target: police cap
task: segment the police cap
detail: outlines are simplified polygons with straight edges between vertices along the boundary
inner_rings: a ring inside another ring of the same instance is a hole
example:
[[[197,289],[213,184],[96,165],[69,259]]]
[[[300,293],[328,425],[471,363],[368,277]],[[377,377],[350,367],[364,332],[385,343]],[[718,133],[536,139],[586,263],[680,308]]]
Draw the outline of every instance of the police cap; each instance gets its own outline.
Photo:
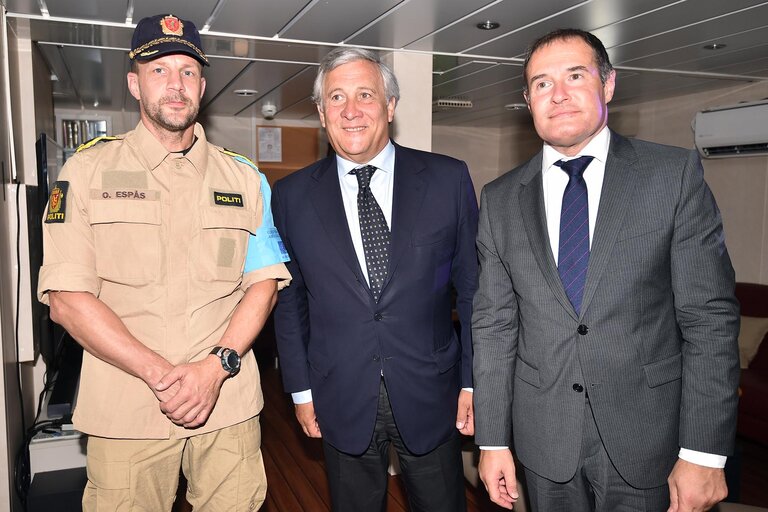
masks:
[[[129,55],[130,60],[145,61],[154,59],[164,55],[180,53],[186,54],[196,59],[204,65],[209,65],[208,60],[202,49],[201,39],[198,30],[191,21],[183,20],[172,14],[162,14],[144,18],[138,22],[133,34],[131,48]]]

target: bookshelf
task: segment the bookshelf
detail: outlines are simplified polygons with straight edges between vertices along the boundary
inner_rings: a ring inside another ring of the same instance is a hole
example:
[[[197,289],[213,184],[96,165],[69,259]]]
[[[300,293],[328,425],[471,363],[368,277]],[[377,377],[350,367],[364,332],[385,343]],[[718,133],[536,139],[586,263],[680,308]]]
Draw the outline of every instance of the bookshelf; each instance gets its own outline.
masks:
[[[104,116],[98,116],[85,115],[81,116],[62,116],[57,118],[57,135],[63,149],[63,162],[75,152],[80,145],[96,137],[107,135],[111,133],[111,118]]]

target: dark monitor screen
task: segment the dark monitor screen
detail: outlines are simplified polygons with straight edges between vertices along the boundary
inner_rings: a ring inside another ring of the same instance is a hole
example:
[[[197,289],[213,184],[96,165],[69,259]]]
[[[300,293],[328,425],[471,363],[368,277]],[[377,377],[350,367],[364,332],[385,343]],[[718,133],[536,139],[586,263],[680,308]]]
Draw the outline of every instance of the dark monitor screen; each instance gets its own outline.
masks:
[[[57,179],[59,163],[61,156],[61,147],[44,133],[36,140],[37,174],[38,187],[27,186],[28,225],[29,229],[31,281],[33,302],[33,336],[43,358],[49,378],[55,382],[48,405],[48,418],[62,416],[70,413],[75,397],[82,359],[82,348],[64,329],[50,320],[49,308],[36,300],[39,271],[43,261],[42,226],[42,219],[46,209],[50,185]]]

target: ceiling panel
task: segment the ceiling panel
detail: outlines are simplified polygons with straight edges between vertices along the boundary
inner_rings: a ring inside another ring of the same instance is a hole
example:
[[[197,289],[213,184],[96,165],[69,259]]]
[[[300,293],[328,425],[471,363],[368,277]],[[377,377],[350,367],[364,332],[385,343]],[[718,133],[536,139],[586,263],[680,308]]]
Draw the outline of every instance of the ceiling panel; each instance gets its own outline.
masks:
[[[94,20],[100,20],[112,22],[124,22],[126,18],[126,2],[106,2],[102,0],[77,0],[76,2],[71,0],[46,0],[46,4],[50,15],[55,17],[76,18]]]
[[[58,79],[52,83],[55,105],[64,108],[93,110],[98,109],[125,109],[125,97],[128,93],[125,76],[128,70],[128,59],[120,52],[87,48],[58,47],[51,45],[39,45],[44,57],[49,64],[52,72]],[[136,110],[131,101],[128,106],[128,110]]]
[[[720,72],[724,66],[732,66],[737,63],[741,73],[756,74],[761,67],[758,61],[768,55],[768,27],[764,27],[756,32],[722,39],[726,46],[722,49],[716,51],[704,49],[701,43],[680,48],[674,48],[623,62],[630,66],[681,69],[698,69],[703,71]],[[765,42],[758,44],[753,44],[756,38]]]
[[[667,7],[649,12],[642,16],[634,18],[606,27],[591,27],[607,48],[611,48],[626,44],[632,41],[644,40],[651,36],[663,35],[673,37],[677,33],[689,30],[698,25],[707,24],[709,30],[715,29],[714,34],[722,31],[717,27],[722,27],[721,23],[727,23],[729,18],[741,16],[754,17],[760,17],[762,12],[762,23],[766,22],[765,12],[766,6],[759,8],[760,4],[765,4],[765,0],[729,0],[725,2],[703,2],[692,0],[684,2],[669,3]],[[696,32],[686,32],[691,34]]]
[[[452,23],[456,22],[465,16],[482,8],[489,4],[492,0],[426,0],[420,1],[401,2],[395,10],[366,30],[346,41],[346,43],[365,46],[376,46],[388,48],[403,48],[409,45],[416,49],[416,43],[422,39],[426,40],[426,45],[418,49],[433,50],[429,46],[434,40],[429,35]]]
[[[333,43],[341,42],[392,8],[399,4],[401,0],[378,0],[374,2],[362,2],[358,0],[327,0],[319,2],[310,2],[310,8],[306,11],[280,34],[284,38]]]
[[[666,51],[673,48],[686,48],[691,56],[706,52],[701,48],[704,44],[715,41],[725,43],[733,37],[735,42],[738,35],[730,36],[742,32],[748,32],[758,28],[765,28],[768,20],[768,4],[739,14],[716,18],[710,18],[706,21],[697,23],[688,27],[662,33],[650,39],[641,39],[633,38],[622,44],[612,47],[609,52],[614,63],[619,64],[639,57]],[[761,35],[754,33],[747,33],[746,38],[741,38],[739,43],[744,44],[745,40],[750,40]],[[695,60],[685,59],[691,62],[684,69],[699,69],[695,64]]]
[[[312,113],[316,111],[311,103],[311,94],[316,68],[308,66],[304,68],[292,76],[286,81],[282,83],[280,87],[270,91],[258,102],[259,107],[263,101],[269,100],[275,103],[278,107],[277,118],[282,118],[288,115],[289,111],[297,112],[300,117],[304,117],[307,112]],[[297,110],[296,106],[302,103],[302,108]]]
[[[6,8],[9,12],[34,15],[41,15],[37,0],[2,0],[2,4],[6,6]]]
[[[306,4],[308,0],[287,0],[254,2],[254,0],[228,0],[215,19],[211,27],[212,31],[240,34],[246,34],[267,37],[272,37],[294,17]],[[242,15],[251,11],[253,15],[246,16]],[[254,4],[258,4],[257,10],[253,8]]]
[[[457,77],[451,80],[437,85],[433,85],[433,92],[436,97],[443,97],[457,95],[473,100],[487,96],[490,89],[498,84],[504,84],[503,87],[508,87],[510,82],[513,80],[522,84],[521,73],[521,68],[516,66],[497,64],[485,68],[477,72],[463,76]]]
[[[509,35],[469,49],[466,51],[487,55],[501,55],[509,57],[522,57],[532,41],[550,31],[566,27],[573,27],[588,30],[604,29],[609,25],[619,23],[623,20],[640,16],[647,12],[663,8],[667,5],[673,3],[668,0],[638,0],[623,2],[612,0],[595,0],[583,2],[563,2],[562,9],[557,11],[550,9],[550,2],[538,2],[530,4],[526,9],[523,19],[516,18],[512,20],[517,28]]]
[[[531,41],[550,30],[570,26],[590,29],[603,39],[620,71],[614,104],[620,105],[748,82],[738,75],[768,76],[768,0],[558,0],[538,1],[500,0],[282,0],[278,2],[266,0],[134,0],[134,21],[157,13],[172,12],[195,23],[200,29],[211,18],[211,30],[203,34],[203,45],[214,66],[206,70],[208,88],[203,102],[206,114],[219,115],[259,116],[262,102],[269,100],[279,105],[278,119],[318,119],[309,97],[318,62],[338,41],[386,50],[406,46],[407,50],[433,54],[433,99],[458,95],[471,100],[474,108],[433,113],[435,123],[500,126],[521,121],[520,112],[505,111],[505,105],[522,102],[520,58]],[[33,40],[38,42],[59,81],[53,84],[56,105],[94,110],[93,103],[135,110],[137,104],[124,89],[128,50],[134,25],[123,23],[129,0],[46,0],[55,19],[42,19],[35,0],[7,0],[9,18],[29,18]],[[247,99],[233,95],[236,87],[257,89],[257,95]],[[500,29],[479,31],[475,24],[488,20],[500,22]],[[714,41],[728,45],[722,51],[708,52],[701,47]],[[705,73],[720,73],[725,77],[704,77]],[[640,70],[629,72],[622,64]]]
[[[511,45],[506,42],[507,34],[512,34],[522,26],[536,22],[546,16],[562,11],[579,4],[581,0],[549,0],[545,2],[516,2],[514,6],[510,1],[489,4],[488,8],[476,12],[473,16],[411,44],[406,48],[429,51],[434,50],[446,52],[465,52],[475,54],[503,56],[514,56],[522,52],[529,41],[525,40],[524,44]],[[490,39],[499,38],[505,43],[497,46],[502,51],[495,53],[490,53],[477,47]],[[494,30],[481,30],[477,28],[476,24],[489,20],[500,23],[500,27]]]
[[[251,63],[244,72],[232,82],[226,85],[226,89],[221,90],[214,102],[204,105],[206,109],[212,108],[218,113],[233,115],[240,111],[249,104],[271,94],[269,98],[280,108],[282,104],[278,94],[273,93],[283,84],[305,68],[305,66],[295,64],[275,63]],[[255,96],[249,97],[236,96],[234,90],[249,89],[258,91]],[[226,75],[231,77],[232,73]],[[217,90],[222,88],[217,86]],[[217,70],[216,75],[220,74]]]
[[[133,0],[134,4],[133,21],[134,24],[143,18],[160,14],[164,14],[171,13],[183,19],[189,20],[193,22],[199,30],[201,30],[217,4],[217,0],[196,0],[192,1],[184,0]],[[110,3],[117,3],[126,4],[126,0],[98,0],[99,2]],[[73,0],[61,0],[70,2]]]

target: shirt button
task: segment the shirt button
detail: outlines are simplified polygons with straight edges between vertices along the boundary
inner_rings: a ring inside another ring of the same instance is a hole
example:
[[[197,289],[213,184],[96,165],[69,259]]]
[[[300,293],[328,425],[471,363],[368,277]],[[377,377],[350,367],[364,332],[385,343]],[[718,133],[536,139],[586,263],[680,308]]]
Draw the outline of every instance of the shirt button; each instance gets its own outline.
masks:
[[[586,325],[582,324],[580,325],[579,325],[577,329],[577,333],[580,335],[586,335],[588,332],[588,328]]]
[[[381,313],[376,313],[374,316],[374,320],[377,321],[381,321],[383,317]]]
[[[584,391],[584,389],[582,385],[578,383],[574,383],[572,387],[574,391],[580,393]]]

